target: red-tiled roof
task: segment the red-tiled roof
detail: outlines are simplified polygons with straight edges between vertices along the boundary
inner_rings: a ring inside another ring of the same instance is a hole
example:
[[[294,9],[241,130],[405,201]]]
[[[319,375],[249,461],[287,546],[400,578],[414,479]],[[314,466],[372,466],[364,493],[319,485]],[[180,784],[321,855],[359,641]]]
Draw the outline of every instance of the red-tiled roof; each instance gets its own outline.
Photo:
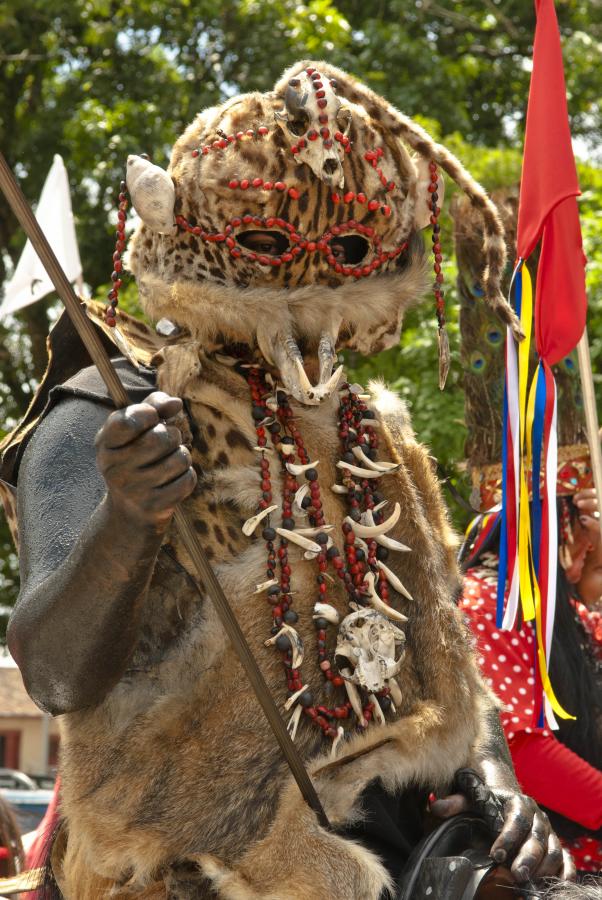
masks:
[[[19,669],[15,667],[0,666],[0,718],[13,717],[40,718],[43,714],[32,701],[26,692]]]

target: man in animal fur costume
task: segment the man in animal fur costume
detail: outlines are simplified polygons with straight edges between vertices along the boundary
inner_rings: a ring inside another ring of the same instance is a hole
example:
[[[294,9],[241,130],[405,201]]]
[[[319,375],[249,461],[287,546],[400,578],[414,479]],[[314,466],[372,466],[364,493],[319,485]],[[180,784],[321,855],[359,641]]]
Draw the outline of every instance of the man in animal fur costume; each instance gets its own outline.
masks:
[[[156,331],[115,311],[120,264],[106,319],[90,305],[133,403],[114,413],[95,369],[80,370],[75,345],[66,351],[68,324],[60,321],[51,339],[53,357],[41,393],[5,449],[4,479],[18,486],[23,588],[10,625],[10,645],[36,703],[62,719],[62,823],[51,860],[63,896],[85,900],[99,897],[376,900],[387,892],[423,829],[429,791],[445,797],[460,766],[478,771],[501,805],[505,824],[491,851],[497,860],[511,862],[516,879],[571,870],[544,816],[519,790],[455,600],[461,585],[455,561],[455,543],[427,453],[415,440],[405,408],[380,387],[369,397],[334,368],[339,348],[370,354],[397,344],[404,310],[421,296],[428,278],[421,229],[433,225],[437,298],[441,307],[438,207],[442,197],[441,167],[466,192],[483,216],[486,302],[514,322],[497,288],[505,260],[502,230],[494,206],[455,159],[412,122],[358,82],[325,63],[300,63],[288,70],[271,93],[243,95],[200,114],[176,143],[168,175],[138,156],[128,161],[128,189],[142,221],[130,244],[129,265]],[[325,831],[305,805],[171,520],[176,503],[184,504],[308,768],[333,830]],[[451,813],[464,802],[457,796],[439,802],[439,812]],[[115,258],[120,263],[122,225]]]

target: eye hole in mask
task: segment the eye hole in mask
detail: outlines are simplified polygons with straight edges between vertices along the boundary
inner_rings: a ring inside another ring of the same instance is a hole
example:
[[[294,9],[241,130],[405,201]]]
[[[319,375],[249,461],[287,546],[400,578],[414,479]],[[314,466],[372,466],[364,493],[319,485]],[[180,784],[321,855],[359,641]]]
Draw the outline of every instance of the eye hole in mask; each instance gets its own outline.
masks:
[[[237,234],[237,242],[247,249],[259,254],[267,256],[280,256],[281,254],[286,253],[290,246],[287,238],[283,233],[276,231],[251,230]]]
[[[305,134],[308,129],[309,120],[309,116],[301,111],[299,111],[296,118],[287,121],[288,128],[291,133],[297,136],[301,136]]]
[[[344,262],[351,265],[355,265],[362,261],[368,252],[369,248],[368,241],[361,235],[353,235],[339,236],[330,242],[330,246],[333,250],[339,245],[343,248],[344,256]]]

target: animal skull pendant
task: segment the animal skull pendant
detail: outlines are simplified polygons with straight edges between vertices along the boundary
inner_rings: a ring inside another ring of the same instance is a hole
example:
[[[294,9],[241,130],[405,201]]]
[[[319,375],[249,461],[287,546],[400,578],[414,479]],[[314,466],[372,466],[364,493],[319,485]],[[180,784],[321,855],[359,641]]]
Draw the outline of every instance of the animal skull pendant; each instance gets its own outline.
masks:
[[[376,693],[387,686],[386,682],[399,672],[405,655],[405,633],[375,609],[360,609],[345,617],[339,628],[336,650],[340,673],[343,678],[371,693]],[[349,666],[344,665],[343,660],[348,660]]]

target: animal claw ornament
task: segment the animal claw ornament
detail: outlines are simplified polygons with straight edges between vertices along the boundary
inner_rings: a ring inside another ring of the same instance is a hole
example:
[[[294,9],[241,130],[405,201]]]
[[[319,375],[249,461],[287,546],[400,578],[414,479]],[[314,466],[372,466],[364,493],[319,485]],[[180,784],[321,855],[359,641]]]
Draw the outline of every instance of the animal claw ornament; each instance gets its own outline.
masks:
[[[388,549],[401,552],[411,552],[411,548],[404,544],[390,537],[385,533],[379,531],[374,536],[377,543],[378,543]],[[365,511],[362,517],[366,524],[369,528],[374,526],[374,511],[369,509]]]
[[[260,594],[266,591],[270,588],[278,585],[277,579],[273,578],[261,583],[257,585],[254,591],[254,594]]]
[[[387,604],[379,597],[375,587],[375,576],[373,572],[366,573],[365,581],[368,586],[368,598],[371,606],[383,615],[402,624],[408,621],[407,617],[393,607]],[[395,579],[401,589],[399,592],[410,599],[412,599],[409,594],[398,579]],[[386,567],[380,571],[385,571],[385,575],[389,571]]]
[[[317,353],[319,365],[319,379],[316,385],[312,384],[305,370],[304,360],[293,334],[272,341],[271,351],[284,387],[294,398],[305,405],[319,405],[321,401],[328,397],[337,389],[343,374],[343,366],[339,366],[333,374],[333,364],[336,359],[334,339],[326,333],[320,337]]]
[[[303,708],[299,705],[297,705],[287,725],[287,729],[289,733],[292,740],[294,741],[296,737],[297,731],[303,710]]]
[[[293,510],[296,515],[300,516],[302,515],[306,517],[307,513],[302,504],[304,499],[310,492],[309,484],[305,483],[295,493],[293,501]]]
[[[298,464],[287,462],[286,467],[287,471],[292,475],[297,476],[304,474],[311,469],[317,468],[319,464],[319,460],[315,460],[310,462],[302,464]]]
[[[296,544],[303,549],[312,553],[319,554],[322,548],[318,544],[296,531],[278,527],[275,532],[290,542]]]
[[[284,709],[287,711],[291,709],[295,704],[300,697],[309,689],[309,685],[304,684],[292,694],[284,704]]]
[[[291,661],[294,668],[299,668],[302,664],[304,656],[304,651],[303,642],[298,633],[289,625],[283,624],[276,635],[265,641],[265,646],[271,646],[275,644],[280,650],[287,651],[291,650],[292,656]]]
[[[314,614],[312,618],[316,620],[320,618],[325,618],[329,623],[337,625],[340,621],[340,616],[337,610],[332,605],[320,602],[316,602],[314,606]]]
[[[390,568],[386,566],[384,562],[377,560],[376,565],[385,575],[388,582],[393,589],[413,602],[413,597],[403,584],[399,578],[392,572]]]
[[[355,457],[367,468],[377,472],[392,472],[397,470],[401,467],[399,464],[383,461],[376,462],[367,457],[361,446],[357,445],[352,451]]]
[[[363,479],[376,479],[381,477],[388,472],[371,469],[365,469],[346,462],[347,461],[337,461],[337,467],[344,470],[357,477]]]
[[[250,537],[262,520],[268,516],[278,508],[277,504],[268,507],[245,521],[242,527],[242,531],[245,536]]]
[[[331,333],[323,333],[320,339],[318,347],[319,373],[319,385],[327,385],[333,374],[333,370],[336,359],[336,354],[335,341]],[[336,388],[344,367],[340,366],[337,370],[339,376],[334,383]],[[335,389],[331,387],[330,392]],[[337,334],[339,329],[336,328]]]
[[[396,501],[393,513],[390,517],[381,523],[376,525],[372,516],[370,516],[370,524],[365,525],[360,523],[355,522],[348,516],[346,520],[353,526],[355,534],[361,538],[377,538],[391,530],[400,518],[401,512],[401,505]],[[367,514],[372,512],[368,509]]]
[[[371,609],[359,609],[346,616],[339,628],[335,654],[336,658],[346,663],[338,668],[346,682],[364,689],[369,693],[377,693],[386,688],[388,683],[401,669],[405,653],[405,633],[378,611]]]

